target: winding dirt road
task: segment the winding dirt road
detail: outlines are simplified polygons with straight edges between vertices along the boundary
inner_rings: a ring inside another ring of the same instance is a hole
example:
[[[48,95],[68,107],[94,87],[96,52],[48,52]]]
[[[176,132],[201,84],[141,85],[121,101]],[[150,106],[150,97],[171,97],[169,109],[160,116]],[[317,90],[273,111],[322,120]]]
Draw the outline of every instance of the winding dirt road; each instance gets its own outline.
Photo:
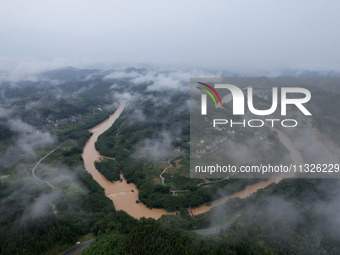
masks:
[[[162,185],[165,186],[165,182],[164,184],[165,178],[164,179],[163,174],[170,168],[174,166],[169,162],[177,156],[175,156],[171,158],[166,162],[170,165],[168,167],[164,168],[164,169],[160,175],[160,178],[162,182]]]
[[[50,182],[43,180],[36,176],[35,171],[41,162],[47,157],[59,148],[62,146],[60,144],[59,146],[52,150],[40,159],[37,163],[32,170],[32,176],[39,181],[45,183],[53,189],[55,189],[57,188],[50,183]]]

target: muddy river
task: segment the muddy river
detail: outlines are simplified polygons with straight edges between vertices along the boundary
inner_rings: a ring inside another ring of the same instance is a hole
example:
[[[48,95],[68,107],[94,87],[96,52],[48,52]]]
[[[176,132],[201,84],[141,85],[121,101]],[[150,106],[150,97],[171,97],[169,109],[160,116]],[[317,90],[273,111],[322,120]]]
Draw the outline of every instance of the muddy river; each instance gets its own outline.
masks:
[[[100,135],[113,125],[115,121],[123,111],[126,105],[124,102],[121,102],[117,110],[107,119],[101,123],[89,130],[93,134],[84,147],[82,155],[84,162],[85,168],[92,176],[97,183],[104,188],[106,196],[112,200],[117,211],[118,210],[124,210],[130,215],[136,218],[149,217],[156,219],[160,218],[163,214],[168,214],[170,213],[163,209],[150,209],[141,203],[135,203],[138,199],[138,188],[132,183],[128,184],[122,174],[121,177],[123,181],[111,182],[106,179],[95,167],[94,162],[102,157],[95,148],[95,143]],[[275,183],[279,182],[282,178],[274,178],[276,179],[271,179],[247,186],[244,190],[237,192],[230,196],[227,196],[211,202],[209,207],[205,204],[204,204],[197,208],[192,208],[193,214],[200,214],[208,211],[213,207],[223,204],[229,199],[235,197],[245,198],[246,197],[260,189],[264,188],[275,182]],[[279,130],[273,128],[278,134],[281,142],[288,150],[292,160],[295,164],[300,164],[304,162],[300,152],[294,147],[292,142],[288,136]]]
[[[121,174],[122,182],[118,181],[113,183],[107,180],[95,167],[94,162],[102,157],[95,148],[95,143],[100,135],[113,125],[116,119],[120,116],[126,105],[124,102],[121,102],[119,107],[114,114],[110,115],[108,119],[89,130],[93,134],[84,147],[82,155],[86,169],[97,183],[104,188],[106,196],[112,200],[117,211],[118,210],[124,210],[130,215],[136,218],[147,217],[151,217],[157,219],[161,217],[162,215],[168,213],[163,209],[150,209],[141,203],[135,203],[138,199],[138,190],[134,184],[128,184]]]

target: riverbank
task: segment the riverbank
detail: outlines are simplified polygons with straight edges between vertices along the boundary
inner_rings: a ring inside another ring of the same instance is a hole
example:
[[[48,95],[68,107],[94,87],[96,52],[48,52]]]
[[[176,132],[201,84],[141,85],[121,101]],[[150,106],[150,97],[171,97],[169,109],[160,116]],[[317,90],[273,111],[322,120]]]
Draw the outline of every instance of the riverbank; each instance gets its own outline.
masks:
[[[144,204],[139,202],[138,194],[139,194],[138,190],[135,184],[131,183],[128,184],[123,175],[121,174],[122,181],[117,181],[113,183],[107,180],[95,167],[95,161],[103,157],[99,153],[95,148],[95,143],[100,135],[110,128],[123,111],[126,105],[127,104],[121,101],[118,108],[108,119],[89,130],[93,134],[84,147],[82,155],[84,161],[85,169],[91,174],[93,178],[100,186],[104,188],[106,196],[112,200],[117,211],[118,210],[123,210],[133,217],[138,219],[142,217],[158,219],[163,215],[171,213],[163,209],[153,209],[147,208]],[[196,208],[191,208],[194,215],[205,213],[214,207],[223,204],[231,198],[239,197],[240,198],[245,198],[260,189],[264,189],[273,183],[278,183],[283,177],[277,177],[265,181],[261,181],[255,184],[249,185],[242,190],[231,195],[213,201],[208,205],[206,203]],[[296,149],[288,136],[278,129],[272,129],[279,134],[278,135],[281,142],[289,151],[293,163],[300,164],[303,160],[301,153]]]
[[[100,186],[104,188],[106,196],[111,199],[114,204],[116,210],[123,210],[133,217],[138,219],[142,217],[150,217],[156,219],[160,218],[163,214],[168,214],[170,213],[163,209],[152,209],[148,208],[142,203],[137,203],[138,197],[138,190],[135,184],[131,183],[128,184],[123,175],[121,174],[122,181],[118,181],[113,183],[107,180],[95,167],[95,161],[100,159],[102,157],[96,149],[95,144],[99,136],[112,126],[112,125],[123,111],[126,106],[126,102],[121,102],[118,108],[108,119],[89,130],[93,134],[87,142],[84,147],[82,155],[84,162],[85,169],[91,174],[93,178]]]

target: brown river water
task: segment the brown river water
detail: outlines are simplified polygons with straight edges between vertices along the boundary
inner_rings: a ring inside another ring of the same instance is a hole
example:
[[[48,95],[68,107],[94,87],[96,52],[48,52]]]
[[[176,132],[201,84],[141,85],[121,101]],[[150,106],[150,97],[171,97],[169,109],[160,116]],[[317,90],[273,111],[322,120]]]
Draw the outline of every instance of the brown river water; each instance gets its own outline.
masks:
[[[89,139],[84,147],[82,155],[84,162],[85,169],[91,174],[93,178],[100,186],[104,188],[106,196],[112,200],[117,211],[118,210],[123,210],[133,217],[138,219],[142,217],[158,219],[165,214],[171,214],[163,209],[152,209],[148,208],[142,203],[135,203],[138,199],[138,190],[135,184],[131,183],[129,185],[121,174],[122,182],[109,182],[95,167],[94,162],[102,157],[95,148],[95,143],[100,135],[112,126],[112,125],[124,110],[126,103],[120,102],[119,108],[106,120],[89,130],[93,134]],[[210,205],[204,204],[196,208],[192,208],[193,215],[195,215],[207,212],[213,207],[223,204],[229,199],[235,197],[244,198],[257,191],[257,190],[265,188],[271,184],[279,182],[282,178],[274,178],[254,184],[246,186],[242,191],[237,192],[232,195],[221,198],[211,202]],[[293,163],[298,164],[303,164],[303,159],[300,152],[294,147],[292,142],[288,136],[281,131],[276,129],[272,129],[278,133],[280,140],[289,151]]]
[[[138,190],[136,186],[131,183],[129,185],[121,174],[122,182],[118,181],[113,183],[107,180],[95,167],[94,162],[102,157],[95,148],[95,143],[100,135],[113,125],[116,119],[120,116],[126,105],[124,102],[121,102],[119,107],[108,119],[89,130],[93,134],[84,147],[82,155],[84,162],[85,168],[92,176],[97,183],[104,188],[106,196],[112,200],[117,211],[118,210],[124,210],[130,215],[136,218],[149,217],[157,219],[161,217],[162,215],[167,213],[167,211],[163,209],[150,209],[141,203],[135,203],[138,199]]]

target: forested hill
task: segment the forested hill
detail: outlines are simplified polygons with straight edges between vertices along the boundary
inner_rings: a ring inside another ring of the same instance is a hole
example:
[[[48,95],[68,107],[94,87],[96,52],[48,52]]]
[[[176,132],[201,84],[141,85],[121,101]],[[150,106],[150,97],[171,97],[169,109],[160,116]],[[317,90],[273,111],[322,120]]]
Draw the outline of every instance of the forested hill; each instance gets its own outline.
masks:
[[[108,221],[104,221],[96,228],[99,234],[97,241],[84,251],[84,254],[194,254],[257,254],[262,255],[287,254],[339,254],[340,250],[338,229],[333,225],[337,218],[336,214],[339,200],[335,192],[329,190],[339,190],[340,184],[338,180],[307,180],[297,179],[295,180],[285,180],[278,184],[273,184],[264,191],[260,191],[246,199],[234,199],[204,215],[194,218],[190,217],[187,212],[182,211],[180,215],[173,215],[163,216],[159,221],[143,219],[138,222],[122,223],[128,230],[110,226]],[[227,219],[233,219],[230,227],[213,235],[201,236],[189,230],[209,227],[210,223],[215,222],[215,229]]]
[[[97,239],[83,254],[339,254],[339,182],[335,180],[287,180],[274,184],[246,199],[233,199],[203,215],[190,216],[187,207],[192,208],[243,189],[247,185],[261,180],[255,179],[232,179],[206,185],[199,185],[203,180],[189,178],[189,96],[188,83],[191,73],[180,71],[163,71],[141,68],[131,68],[115,70],[84,70],[69,68],[39,75],[29,80],[1,80],[0,93],[0,254],[57,254],[87,239]],[[83,147],[90,136],[88,129],[105,120],[117,107],[121,100],[129,104],[116,122],[99,138],[96,148],[105,156],[114,157],[116,161],[103,161],[96,166],[111,180],[117,180],[121,171],[127,180],[136,184],[139,190],[139,201],[151,208],[163,208],[176,213],[162,217],[158,220],[146,219],[136,220],[123,211],[116,212],[112,201],[104,195],[104,191],[85,170],[81,155]],[[229,79],[231,83],[247,85],[251,82],[270,87],[279,83],[287,86],[308,85],[313,95],[313,127],[317,127],[324,137],[339,145],[338,120],[338,78],[320,77],[316,79],[302,78],[248,78],[236,77]],[[53,188],[33,177],[32,170],[41,158],[58,148],[40,163],[35,173],[39,178],[52,184]],[[222,226],[228,226],[212,235],[201,236],[195,231],[205,229],[218,229]],[[267,157],[277,152],[271,150],[266,153],[259,147],[252,151],[252,155]],[[159,176],[168,165],[172,164],[171,170],[164,174],[164,186]],[[270,142],[277,141],[277,136],[270,134]],[[306,154],[311,153],[312,146],[306,146]],[[183,191],[174,196],[171,190]],[[243,135],[255,137],[250,131]],[[316,152],[326,153],[324,149]],[[196,72],[193,76],[201,75]]]

